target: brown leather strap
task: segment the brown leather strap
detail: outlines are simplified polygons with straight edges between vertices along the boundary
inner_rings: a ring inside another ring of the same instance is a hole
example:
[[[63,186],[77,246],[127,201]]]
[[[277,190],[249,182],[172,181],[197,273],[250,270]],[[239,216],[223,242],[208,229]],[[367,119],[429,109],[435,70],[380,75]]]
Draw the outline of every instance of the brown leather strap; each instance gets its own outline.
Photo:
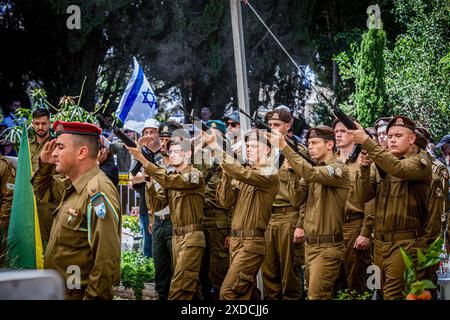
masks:
[[[261,229],[256,229],[252,230],[231,230],[231,236],[234,237],[242,237],[240,238],[247,237],[264,237],[265,230]]]
[[[344,239],[342,234],[338,234],[340,235],[334,235],[314,236],[306,236],[306,240],[308,244],[326,244],[342,242],[343,240]]]
[[[193,224],[189,225],[181,227],[174,227],[173,230],[173,235],[182,236],[189,233],[196,231],[203,231],[203,226],[200,224]]]
[[[299,211],[297,210],[299,209],[291,206],[285,206],[283,207],[272,207],[272,212],[276,214],[281,213],[287,213]]]
[[[399,230],[399,231],[388,233],[375,232],[375,239],[384,242],[390,242],[403,240],[416,239],[422,236],[423,234],[424,233],[418,230]]]

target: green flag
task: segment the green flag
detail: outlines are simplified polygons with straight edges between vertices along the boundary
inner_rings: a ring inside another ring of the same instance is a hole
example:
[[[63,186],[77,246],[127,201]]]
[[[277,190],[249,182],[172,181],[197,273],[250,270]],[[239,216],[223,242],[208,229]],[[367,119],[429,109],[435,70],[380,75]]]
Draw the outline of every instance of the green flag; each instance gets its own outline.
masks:
[[[22,122],[22,135],[19,152],[17,166],[13,199],[8,232],[8,252],[7,254],[12,266],[16,268],[20,268],[43,269],[43,261],[42,246],[36,202],[31,181],[32,171],[26,122]]]

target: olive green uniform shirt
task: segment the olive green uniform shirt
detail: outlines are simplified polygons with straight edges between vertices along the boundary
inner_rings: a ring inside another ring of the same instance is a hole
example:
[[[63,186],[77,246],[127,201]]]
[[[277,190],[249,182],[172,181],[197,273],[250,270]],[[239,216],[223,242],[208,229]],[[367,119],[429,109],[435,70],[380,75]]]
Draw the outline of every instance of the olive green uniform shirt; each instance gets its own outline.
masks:
[[[369,168],[361,169],[362,174],[357,187],[357,195],[360,199],[369,200],[374,197],[376,205],[375,212],[375,234],[380,233],[393,233],[404,230],[413,231],[418,231],[418,236],[424,233],[424,224],[428,217],[427,202],[432,175],[431,168],[431,162],[425,151],[421,150],[419,153],[406,155],[398,158],[390,152],[386,150],[369,137],[362,145],[365,150],[367,150],[370,157],[378,167],[381,179],[378,184],[374,179],[370,179],[370,172]]]
[[[297,225],[304,228],[306,236],[323,236],[342,235],[342,228],[344,221],[344,210],[350,185],[349,169],[342,163],[338,162],[333,158],[327,165],[312,166],[287,145],[282,151],[295,173],[301,177],[300,184],[301,192],[305,195],[301,200],[307,200],[302,212],[303,220],[303,225]]]
[[[73,273],[69,266],[79,266],[81,273],[81,287],[84,291],[84,299],[113,299],[112,285],[118,284],[120,277],[121,244],[120,239],[121,226],[120,205],[118,191],[109,178],[96,165],[72,183],[66,178],[53,178],[52,174],[54,165],[41,164],[33,179],[36,198],[49,191],[60,201],[54,221],[45,255],[44,267],[57,270],[66,282]]]
[[[221,205],[228,208],[235,205],[231,227],[234,230],[253,230],[260,229],[265,230],[269,222],[272,210],[272,206],[279,189],[279,183],[278,174],[270,167],[266,167],[259,169],[255,169],[248,166],[245,167],[239,164],[222,164],[223,172],[221,181],[217,189],[217,199]],[[232,179],[236,181],[232,184]]]
[[[154,212],[159,211],[169,205],[169,209],[172,221],[174,227],[182,227],[193,224],[201,224],[203,217],[203,195],[205,188],[205,182],[203,176],[199,170],[191,166],[189,166],[180,172],[167,173],[165,169],[159,167],[150,162],[145,168],[145,172],[150,175],[162,186],[157,193],[153,184],[147,188],[148,202]]]

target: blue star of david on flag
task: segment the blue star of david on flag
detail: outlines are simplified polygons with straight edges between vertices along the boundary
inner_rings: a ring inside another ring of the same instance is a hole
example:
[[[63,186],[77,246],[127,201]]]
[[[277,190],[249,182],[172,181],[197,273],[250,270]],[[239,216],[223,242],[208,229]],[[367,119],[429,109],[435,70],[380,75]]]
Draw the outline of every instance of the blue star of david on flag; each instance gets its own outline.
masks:
[[[156,108],[156,97],[154,93],[151,90],[147,89],[147,91],[143,92],[142,93],[143,97],[144,95],[144,100],[143,98],[142,103],[144,103],[148,104],[150,108]],[[150,100],[149,102],[148,97],[150,94]]]
[[[124,124],[124,128],[130,129],[139,133],[141,133],[146,120],[154,118],[158,111],[157,98],[145,76],[142,69],[135,58],[133,58],[134,62],[134,69],[130,81],[129,81],[120,101],[116,114]]]

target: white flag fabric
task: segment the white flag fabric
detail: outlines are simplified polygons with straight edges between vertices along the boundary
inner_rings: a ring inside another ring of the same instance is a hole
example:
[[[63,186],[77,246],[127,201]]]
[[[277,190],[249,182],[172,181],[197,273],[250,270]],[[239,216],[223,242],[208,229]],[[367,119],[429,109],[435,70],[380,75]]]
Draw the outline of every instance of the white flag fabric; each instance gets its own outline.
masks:
[[[144,124],[146,120],[154,118],[158,111],[158,107],[156,97],[145,76],[142,69],[135,58],[133,56],[134,68],[132,76],[128,83],[120,102],[116,114],[124,124],[124,128],[132,130],[141,134]]]

